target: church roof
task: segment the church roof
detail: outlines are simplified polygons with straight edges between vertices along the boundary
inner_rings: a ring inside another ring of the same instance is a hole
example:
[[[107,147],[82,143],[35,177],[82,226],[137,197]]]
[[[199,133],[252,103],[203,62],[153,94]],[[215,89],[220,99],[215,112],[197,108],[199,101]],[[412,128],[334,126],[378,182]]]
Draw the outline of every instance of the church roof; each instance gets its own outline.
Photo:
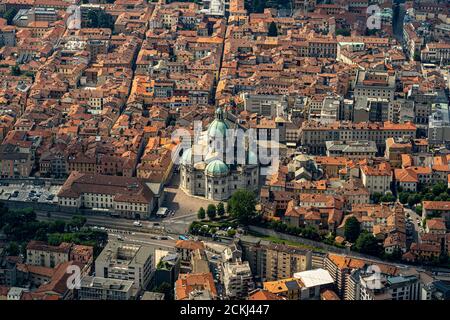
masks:
[[[222,161],[220,160],[215,160],[211,162],[206,166],[206,174],[219,177],[217,176],[223,176],[228,174],[229,170],[228,166]]]

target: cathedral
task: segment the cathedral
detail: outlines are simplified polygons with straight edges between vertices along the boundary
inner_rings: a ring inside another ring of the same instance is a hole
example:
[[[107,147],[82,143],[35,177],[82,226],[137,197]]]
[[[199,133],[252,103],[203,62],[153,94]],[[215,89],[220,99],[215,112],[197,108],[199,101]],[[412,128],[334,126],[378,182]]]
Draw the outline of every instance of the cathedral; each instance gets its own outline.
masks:
[[[220,201],[230,198],[234,191],[240,189],[257,190],[259,179],[259,166],[256,152],[251,150],[249,146],[248,138],[243,138],[237,134],[236,125],[228,120],[224,111],[219,107],[215,113],[215,118],[206,131],[202,132],[199,137],[190,148],[183,152],[180,162],[180,186],[187,194],[204,197],[208,199]]]

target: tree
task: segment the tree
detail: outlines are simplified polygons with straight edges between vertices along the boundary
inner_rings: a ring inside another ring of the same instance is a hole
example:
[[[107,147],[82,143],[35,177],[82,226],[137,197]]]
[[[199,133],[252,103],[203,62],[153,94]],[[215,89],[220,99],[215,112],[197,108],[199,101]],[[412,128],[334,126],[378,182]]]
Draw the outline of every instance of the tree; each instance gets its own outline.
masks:
[[[353,216],[351,217],[350,217],[346,220],[345,225],[344,235],[347,241],[354,243],[358,238],[360,234],[360,224],[357,218]]]
[[[400,192],[399,195],[399,199],[400,203],[405,204],[408,202],[409,193],[405,192]]]
[[[422,205],[417,205],[415,209],[416,215],[417,213],[420,217],[422,214],[423,209]]]
[[[433,186],[432,189],[432,193],[436,196],[438,196],[447,191],[447,187],[444,183],[440,182],[439,182]]]
[[[200,207],[197,214],[198,219],[202,220],[205,219],[206,213],[203,207]]]
[[[98,20],[98,16],[96,12],[93,10],[89,10],[87,14],[88,23],[88,27],[93,28],[98,28],[99,24]]]
[[[248,190],[244,189],[240,189],[234,192],[232,196],[228,202],[229,210],[233,217],[237,219],[240,223],[247,224],[256,217],[256,212],[255,208],[256,204],[256,198],[254,193]]]
[[[316,241],[320,241],[320,236],[315,228],[311,226],[307,226],[302,232],[302,236],[308,239],[314,240]],[[282,225],[286,226],[285,224]]]
[[[380,194],[382,193],[376,192],[372,194],[371,197],[372,201],[374,204],[378,204],[379,203],[381,198],[384,195]]]
[[[443,192],[440,194],[433,200],[435,201],[448,201],[449,195],[447,192]]]
[[[380,201],[383,202],[394,202],[396,199],[391,192],[388,192],[380,198]]]
[[[428,201],[433,201],[435,197],[434,197],[433,193],[429,192],[428,192],[423,196],[423,200]]]
[[[12,25],[13,20],[17,13],[18,13],[18,9],[14,8],[10,8],[4,13],[3,18],[8,21],[7,22],[8,25]]]
[[[17,65],[13,66],[11,68],[11,75],[16,76],[20,76],[21,74],[21,70],[19,66]]]
[[[236,234],[236,230],[232,229],[231,229],[227,231],[227,236],[230,237],[234,237]]]
[[[400,248],[396,247],[395,247],[391,255],[387,257],[389,258],[388,259],[395,261],[400,261],[402,257],[402,252]]]
[[[14,242],[10,242],[7,248],[7,251],[8,255],[12,256],[16,256],[20,254],[20,248],[18,244],[19,243],[12,241]]]
[[[225,208],[223,202],[219,202],[217,206],[217,213],[221,218],[225,213]]]
[[[252,11],[256,13],[263,13],[265,8],[265,1],[263,0],[252,0],[251,3],[252,4],[250,8],[248,8],[246,9]]]
[[[114,28],[114,19],[110,14],[103,11],[100,11],[98,15],[98,27],[101,28],[110,28],[112,31]]]
[[[216,206],[213,204],[209,204],[207,208],[207,215],[210,219],[214,219],[216,217],[217,209],[216,211]]]
[[[170,113],[166,119],[165,124],[166,127],[170,126],[174,126],[176,123],[176,117],[175,115]]]
[[[361,253],[375,256],[379,256],[380,254],[380,246],[377,239],[370,233],[366,232],[362,232],[356,241],[356,242],[354,246],[356,251],[360,252]]]
[[[269,26],[268,31],[268,36],[271,37],[277,37],[278,35],[278,31],[277,26],[274,21],[272,21]]]
[[[346,29],[337,29],[336,32],[336,36],[340,35],[345,36],[349,36],[351,35],[350,30]]]
[[[408,205],[411,207],[418,203],[420,203],[422,200],[422,196],[419,194],[413,193],[415,194],[411,194],[408,198]]]
[[[163,293],[164,295],[164,299],[167,300],[173,300],[173,290],[172,286],[168,283],[167,282],[163,282],[159,287],[155,289],[156,292]]]

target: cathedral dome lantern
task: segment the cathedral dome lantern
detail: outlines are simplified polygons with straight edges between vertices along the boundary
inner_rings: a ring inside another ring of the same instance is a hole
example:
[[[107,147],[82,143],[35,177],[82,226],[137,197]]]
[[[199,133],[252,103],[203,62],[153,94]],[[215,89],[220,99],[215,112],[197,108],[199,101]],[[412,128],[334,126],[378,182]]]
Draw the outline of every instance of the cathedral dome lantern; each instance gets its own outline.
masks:
[[[226,137],[226,133],[229,128],[228,124],[225,122],[224,117],[224,113],[223,109],[219,107],[219,108],[216,109],[215,114],[215,120],[209,125],[208,132],[208,136],[210,139],[221,138],[223,138],[222,139]]]

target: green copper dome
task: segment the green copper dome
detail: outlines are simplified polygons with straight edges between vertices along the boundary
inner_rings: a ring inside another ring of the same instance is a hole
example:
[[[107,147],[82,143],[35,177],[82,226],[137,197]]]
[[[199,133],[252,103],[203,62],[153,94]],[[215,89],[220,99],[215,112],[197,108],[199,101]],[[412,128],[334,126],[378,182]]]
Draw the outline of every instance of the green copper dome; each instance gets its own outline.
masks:
[[[216,177],[220,176],[224,176],[228,174],[229,170],[228,166],[222,161],[220,160],[213,160],[213,161],[209,163],[206,167],[206,174],[209,175]]]
[[[185,150],[182,155],[180,163],[185,165],[192,164],[192,157],[191,159],[192,153],[192,149],[190,148],[186,150]]]
[[[208,129],[208,136],[212,138],[219,137],[223,137],[223,139],[226,135],[226,132],[229,128],[225,121],[224,120],[224,111],[219,106],[215,112],[215,119],[210,125]]]
[[[258,164],[258,158],[255,152],[251,151],[249,151],[247,160],[247,164],[254,165]]]

